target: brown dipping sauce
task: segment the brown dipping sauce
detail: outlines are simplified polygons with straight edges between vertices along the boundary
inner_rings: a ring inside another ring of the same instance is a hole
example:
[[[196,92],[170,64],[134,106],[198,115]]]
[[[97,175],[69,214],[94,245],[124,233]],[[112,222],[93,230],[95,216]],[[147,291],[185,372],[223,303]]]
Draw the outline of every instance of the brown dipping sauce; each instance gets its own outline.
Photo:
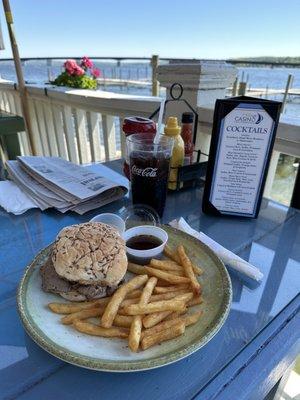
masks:
[[[162,240],[152,235],[139,235],[137,236],[131,237],[131,238],[127,240],[126,245],[128,247],[135,250],[149,250],[155,248],[159,246],[163,243]]]

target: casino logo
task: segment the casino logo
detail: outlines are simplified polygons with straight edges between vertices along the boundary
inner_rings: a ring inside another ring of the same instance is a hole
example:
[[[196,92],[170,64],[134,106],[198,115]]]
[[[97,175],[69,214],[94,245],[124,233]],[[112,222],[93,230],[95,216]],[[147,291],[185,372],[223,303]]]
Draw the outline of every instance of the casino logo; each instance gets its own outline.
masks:
[[[244,113],[244,114],[236,116],[235,118],[235,122],[245,124],[256,124],[256,125],[260,124],[263,120],[264,119],[261,113]]]

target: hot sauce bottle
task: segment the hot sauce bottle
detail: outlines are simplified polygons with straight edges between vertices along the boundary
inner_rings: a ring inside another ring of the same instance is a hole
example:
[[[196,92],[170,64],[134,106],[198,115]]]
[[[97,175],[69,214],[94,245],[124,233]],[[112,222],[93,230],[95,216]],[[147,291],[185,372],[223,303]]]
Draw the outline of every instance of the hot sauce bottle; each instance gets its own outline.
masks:
[[[184,165],[188,165],[193,163],[193,153],[194,149],[193,138],[193,125],[194,117],[193,113],[189,112],[185,112],[182,114],[182,118],[181,120],[182,124],[181,131],[181,136],[184,142],[185,155],[184,160]]]

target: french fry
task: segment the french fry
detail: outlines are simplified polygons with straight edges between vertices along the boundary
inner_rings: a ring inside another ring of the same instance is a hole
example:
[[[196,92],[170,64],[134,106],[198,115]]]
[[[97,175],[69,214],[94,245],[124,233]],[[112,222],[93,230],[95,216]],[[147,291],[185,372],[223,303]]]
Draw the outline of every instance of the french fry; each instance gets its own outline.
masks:
[[[193,263],[192,262],[192,267],[195,274],[200,275],[202,275],[204,271],[202,270],[204,269],[202,269]]]
[[[158,279],[158,281],[157,285],[161,287],[165,287],[170,286],[170,283],[164,280]]]
[[[173,284],[175,284],[190,283],[190,279],[186,277],[180,276],[178,276],[173,273],[166,272],[153,268],[149,267],[145,267],[146,272],[150,275],[159,278]]]
[[[178,316],[177,318],[166,320],[156,325],[151,328],[144,330],[142,334],[142,339],[145,337],[150,336],[153,334],[166,329],[170,329],[174,326],[178,324],[178,322],[182,321],[184,322],[186,327],[190,325],[195,324],[199,319],[202,314],[202,312],[201,311],[196,313],[184,316]]]
[[[133,318],[132,316],[125,316],[117,314],[115,317],[114,322],[114,326],[128,328],[130,328],[131,324],[132,324]]]
[[[127,299],[126,297],[125,301],[124,299],[120,305],[121,308],[122,306],[122,308],[128,305],[135,304],[137,304],[139,302],[139,298],[131,298]]]
[[[144,266],[129,262],[128,265],[128,271],[129,271],[137,275],[146,275],[144,274],[150,275],[148,271],[146,266]],[[174,275],[183,276],[181,277],[185,276],[182,267],[180,272],[179,270],[173,271],[175,270],[169,271],[172,272]],[[163,268],[159,268],[160,271]]]
[[[150,267],[151,266],[155,268],[167,271],[172,271],[183,272],[183,267],[175,262],[173,261],[163,260],[151,259],[150,263]]]
[[[144,285],[148,279],[147,275],[141,275],[135,277],[126,283],[119,287],[110,300],[107,306],[101,319],[101,326],[104,328],[110,328],[113,324],[114,319],[118,312],[118,310],[122,302],[128,293]]]
[[[142,327],[142,317],[141,315],[137,315],[133,317],[133,319],[132,323],[130,327],[130,331],[128,341],[129,347],[132,351],[136,352],[138,349],[141,337]],[[142,305],[146,305],[148,303],[154,288],[157,282],[157,278],[153,277],[149,279],[144,288],[139,302],[138,304],[142,306]]]
[[[177,249],[178,254],[180,258],[182,266],[183,266],[185,273],[186,276],[190,279],[192,288],[193,288],[193,292],[197,295],[200,295],[201,291],[201,287],[200,284],[197,279],[192,267],[192,264],[190,260],[186,254],[184,247],[180,244]]]
[[[180,264],[180,259],[177,253],[178,252],[172,251],[172,250],[169,245],[166,245],[164,249],[164,254],[169,258],[178,264]]]
[[[182,289],[176,290],[176,289],[171,292],[169,292],[158,294],[152,295],[149,301],[152,302],[154,302],[162,300],[168,300],[177,296],[181,294],[183,294],[187,293],[187,289]],[[139,303],[139,299],[138,298],[134,298],[130,299],[124,299],[120,306],[123,307],[125,307],[132,304],[136,304]]]
[[[145,266],[144,266],[130,262],[128,264],[128,271],[133,273],[137,275],[146,275],[148,274],[145,269]]]
[[[176,251],[172,251],[172,250],[167,244],[164,249],[164,254],[169,258],[179,264],[181,264],[181,260],[180,260],[179,256]],[[199,275],[203,274],[203,270],[201,268],[194,264],[192,264],[193,269],[196,274]]]
[[[99,299],[95,300],[86,302],[66,303],[49,303],[48,306],[52,312],[54,312],[60,314],[68,314],[80,311],[85,309],[94,308],[98,305],[106,305],[110,301],[111,297],[106,297]]]
[[[165,321],[172,320],[176,319],[182,315],[184,313],[177,312],[173,312],[165,318]]]
[[[177,276],[181,277],[185,277],[185,272],[184,274],[183,268],[181,271],[169,270],[164,271],[160,268],[154,268],[159,270],[163,272],[164,272]],[[149,267],[152,268],[152,266]]]
[[[95,336],[107,337],[112,338],[112,337],[123,338],[127,338],[129,333],[128,329],[115,327],[108,328],[104,328],[98,325],[83,321],[79,320],[75,320],[73,323],[74,328],[80,332]]]
[[[158,312],[147,315],[143,318],[143,325],[145,328],[149,328],[156,325],[157,324],[163,320],[166,319],[172,315],[177,313],[175,313],[171,311],[161,311],[163,312]],[[193,295],[192,293],[185,293],[187,294],[180,295],[173,299],[187,302],[187,305],[188,304]],[[179,315],[186,311],[185,308],[179,311],[178,312],[178,316]]]
[[[102,315],[104,311],[104,306],[101,307],[86,309],[76,312],[67,315],[62,318],[61,321],[63,324],[68,325],[72,324],[74,320],[81,320],[93,317],[97,317]]]
[[[187,306],[190,307],[201,304],[203,301],[203,299],[202,298],[198,296],[194,296],[189,302],[188,300]]]
[[[150,314],[145,316],[142,321],[145,328],[150,328],[153,326],[154,326],[169,316],[173,314],[173,312],[171,311],[162,311],[164,312],[159,312]]]
[[[151,296],[150,302],[154,302],[162,300],[168,300],[178,296],[182,294],[186,294],[188,289],[181,289],[179,290],[175,290],[171,292],[162,293],[160,294],[156,294]],[[191,293],[191,288],[190,291]]]
[[[146,329],[156,325],[157,324],[164,320],[174,319],[183,314],[187,311],[185,310],[181,310],[183,311],[177,312],[167,311],[155,313],[147,315],[143,318],[143,325]]]
[[[196,322],[197,322],[200,317],[203,313],[203,311],[199,311],[192,314],[181,314],[177,312],[174,312],[171,314],[166,318],[165,317],[165,321],[172,320],[176,319],[180,317],[185,321],[186,326],[188,326]],[[194,320],[195,322],[193,322]]]
[[[124,307],[120,307],[118,311],[118,314],[116,315],[124,316],[128,316],[128,315],[125,311]]]
[[[183,267],[171,261],[151,260],[150,265],[149,263],[148,267],[152,268],[172,274],[179,276],[185,276],[184,270]],[[173,266],[180,267],[175,269],[175,268],[172,269]]]
[[[188,293],[179,294],[171,300],[178,301],[184,301],[186,304],[193,299],[193,293],[191,292],[186,292]],[[182,311],[180,310],[179,310],[177,311]]]
[[[188,326],[196,323],[202,315],[203,313],[203,311],[199,311],[192,314],[187,315],[183,317],[182,317],[185,323],[185,326]]]
[[[185,309],[185,302],[182,300],[177,300],[174,299],[170,300],[166,300],[158,301],[153,303],[149,303],[145,305],[135,304],[130,305],[124,308],[125,313],[127,313],[127,315],[138,315],[149,314],[162,311],[180,311]]]
[[[70,325],[71,324],[76,320],[82,320],[103,315],[105,308],[104,306],[96,308],[82,310],[78,312],[69,314],[65,316],[61,319],[61,322],[66,325]],[[129,328],[132,322],[133,318],[134,317],[128,316],[116,315],[115,319],[114,320],[114,326]]]
[[[171,292],[168,292],[159,294],[151,295],[149,302],[154,302],[164,300],[168,300],[173,298],[182,294],[191,293],[191,288],[189,293],[188,291],[187,293],[187,289],[183,289],[177,290],[176,289]],[[135,298],[136,299],[126,299],[121,303],[121,307],[126,307],[127,305],[136,304],[140,301],[139,300]]]
[[[178,325],[178,322],[182,322],[180,318],[175,318],[177,319],[166,320],[150,328],[143,331],[141,339],[143,340],[146,337],[151,336],[156,333],[167,329],[172,329],[172,327]]]
[[[140,298],[140,297],[142,293],[142,291],[138,289],[135,290],[127,294],[126,299]]]
[[[159,294],[171,292],[179,290],[186,290],[190,288],[190,285],[188,284],[183,284],[181,285],[163,286],[157,286],[154,288],[154,292],[155,294]]]
[[[185,330],[185,325],[183,321],[180,321],[170,329],[161,331],[153,334],[142,339],[141,344],[142,349],[145,350],[154,345],[174,338],[179,336],[183,334]]]

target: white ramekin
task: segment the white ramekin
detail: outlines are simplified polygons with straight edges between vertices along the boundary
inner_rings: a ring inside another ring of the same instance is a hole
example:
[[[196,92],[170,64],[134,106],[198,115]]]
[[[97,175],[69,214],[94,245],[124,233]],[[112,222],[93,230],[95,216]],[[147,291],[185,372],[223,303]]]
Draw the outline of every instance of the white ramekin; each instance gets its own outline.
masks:
[[[90,220],[90,222],[99,222],[104,223],[113,227],[117,229],[122,238],[125,230],[125,223],[121,217],[115,214],[111,213],[103,213],[97,215]]]
[[[144,250],[138,250],[130,248],[126,246],[126,249],[129,260],[135,262],[139,264],[147,264],[152,258],[156,258],[160,256],[163,251],[166,244],[168,240],[168,234],[163,229],[156,226],[146,225],[137,226],[126,230],[123,236],[124,240],[126,241],[135,236],[144,235],[151,235],[156,237],[162,241],[162,244],[152,249]]]

